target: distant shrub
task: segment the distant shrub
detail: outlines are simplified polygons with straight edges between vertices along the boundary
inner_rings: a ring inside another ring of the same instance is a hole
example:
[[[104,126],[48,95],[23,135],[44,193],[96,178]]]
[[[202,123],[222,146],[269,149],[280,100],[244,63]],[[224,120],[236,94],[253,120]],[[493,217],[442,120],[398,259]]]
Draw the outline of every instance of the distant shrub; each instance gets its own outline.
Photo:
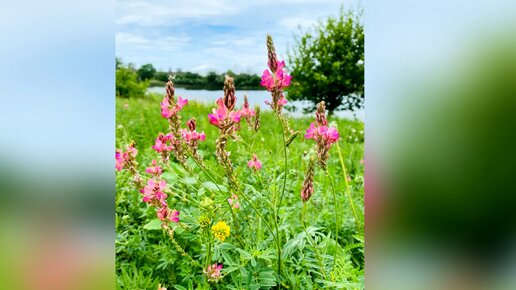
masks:
[[[130,66],[117,65],[116,76],[116,96],[121,97],[128,98],[132,98],[143,97],[149,85],[149,81],[139,81],[137,72]]]

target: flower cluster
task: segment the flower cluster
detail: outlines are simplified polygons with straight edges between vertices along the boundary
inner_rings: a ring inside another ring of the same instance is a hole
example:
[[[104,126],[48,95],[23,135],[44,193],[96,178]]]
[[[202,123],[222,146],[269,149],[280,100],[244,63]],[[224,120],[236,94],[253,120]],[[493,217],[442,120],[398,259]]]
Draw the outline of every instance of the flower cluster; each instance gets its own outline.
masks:
[[[326,169],[326,162],[328,158],[329,154],[329,150],[332,144],[338,141],[339,137],[339,133],[337,131],[334,127],[328,127],[328,124],[325,113],[325,105],[324,100],[317,105],[316,121],[311,123],[310,128],[306,130],[305,138],[310,139],[314,139],[317,144],[317,148],[318,162],[320,166],[324,169]]]
[[[271,106],[271,107],[275,112],[280,113],[283,107],[287,102],[287,101],[283,94],[283,88],[288,87],[291,82],[292,76],[288,75],[285,70],[285,61],[278,61],[271,35],[267,35],[268,64],[269,69],[264,70],[261,80],[261,86],[265,87],[272,95],[272,102],[266,101],[265,103]]]
[[[248,162],[248,167],[256,171],[260,170],[262,168],[262,164],[260,160],[258,159],[256,154],[253,153],[252,159],[249,161]]]
[[[213,282],[217,282],[222,278],[221,273],[223,266],[224,265],[220,264],[214,263],[216,264],[209,265],[205,271],[204,272],[207,277],[208,277],[208,281]]]
[[[212,226],[211,230],[214,236],[220,240],[223,241],[230,235],[230,227],[223,221],[219,221],[218,223]]]

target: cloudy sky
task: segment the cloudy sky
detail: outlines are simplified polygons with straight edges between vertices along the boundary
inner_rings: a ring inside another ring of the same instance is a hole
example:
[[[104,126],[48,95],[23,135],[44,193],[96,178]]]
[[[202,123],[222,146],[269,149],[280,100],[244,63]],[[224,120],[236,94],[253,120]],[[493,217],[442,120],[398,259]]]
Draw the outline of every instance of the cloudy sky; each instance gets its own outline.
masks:
[[[236,72],[258,73],[263,71],[266,60],[265,36],[269,32],[273,37],[280,58],[284,58],[288,45],[293,45],[294,41],[293,34],[299,32],[299,27],[305,29],[330,16],[336,16],[341,5],[346,8],[357,5],[358,0],[282,0],[240,1],[218,0],[117,0],[116,31],[116,54],[124,63],[131,62],[139,66],[146,63],[152,63],[156,68],[164,70],[180,68],[184,71],[192,71],[203,73],[214,70],[220,73],[230,69]]]

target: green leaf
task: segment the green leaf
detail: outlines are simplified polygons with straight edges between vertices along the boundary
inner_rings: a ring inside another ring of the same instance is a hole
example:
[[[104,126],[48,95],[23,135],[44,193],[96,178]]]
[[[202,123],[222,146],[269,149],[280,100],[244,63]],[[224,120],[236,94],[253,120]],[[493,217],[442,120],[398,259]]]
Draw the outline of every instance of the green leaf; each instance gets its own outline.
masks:
[[[161,229],[161,224],[162,224],[160,220],[158,219],[153,219],[145,225],[144,226],[143,228],[149,230],[157,230]]]
[[[226,187],[222,185],[218,185],[210,181],[208,181],[203,183],[203,186],[212,191],[218,191],[219,189],[224,192],[227,192],[227,188]]]
[[[186,290],[188,289],[180,285],[175,285],[174,288],[178,290]]]

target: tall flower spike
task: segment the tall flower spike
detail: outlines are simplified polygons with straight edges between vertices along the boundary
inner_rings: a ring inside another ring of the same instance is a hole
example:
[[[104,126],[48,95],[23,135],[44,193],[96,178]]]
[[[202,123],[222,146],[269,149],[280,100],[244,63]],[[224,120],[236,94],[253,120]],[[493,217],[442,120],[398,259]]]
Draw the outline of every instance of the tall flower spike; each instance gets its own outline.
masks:
[[[328,124],[328,122],[326,118],[325,103],[326,102],[322,101],[318,104],[317,103],[316,120],[318,126],[327,126]]]
[[[267,45],[268,57],[268,66],[273,73],[273,74],[276,73],[278,64],[277,63],[277,59],[275,49],[272,38],[270,34],[267,34],[266,41]]]
[[[173,78],[170,74],[169,79],[166,85],[166,98],[168,99],[169,103],[173,103],[174,101],[174,97],[175,91],[172,80]]]
[[[232,111],[235,105],[236,101],[235,92],[235,88],[233,80],[230,76],[226,75],[224,85],[224,96],[223,100],[224,104],[229,111]]]
[[[253,127],[254,131],[258,131],[260,127],[260,108],[257,104],[257,106],[255,106],[255,117]]]
[[[303,182],[303,186],[301,192],[301,197],[303,202],[307,202],[313,194],[314,192],[313,181],[314,177],[315,165],[315,161],[313,157],[311,157],[308,166],[304,181]]]

